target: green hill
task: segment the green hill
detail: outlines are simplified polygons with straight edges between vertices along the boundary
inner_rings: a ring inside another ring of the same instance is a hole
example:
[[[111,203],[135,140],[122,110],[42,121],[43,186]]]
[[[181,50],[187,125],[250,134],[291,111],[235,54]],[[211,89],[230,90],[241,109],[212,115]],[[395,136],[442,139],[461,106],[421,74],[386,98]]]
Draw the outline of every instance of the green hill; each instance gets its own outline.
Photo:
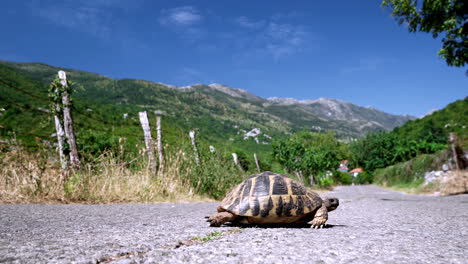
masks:
[[[396,128],[392,133],[394,133],[399,137],[407,138],[413,140],[420,139],[444,144],[447,143],[449,133],[452,132],[456,133],[459,137],[467,139],[468,135],[468,97],[463,98],[465,99],[455,101],[444,108],[440,110],[436,111],[425,117],[407,122],[405,125]]]
[[[454,131],[466,139],[467,98],[456,102],[422,119],[406,122],[414,117],[392,115],[375,109],[333,99],[299,100],[288,98],[262,98],[243,90],[217,84],[178,87],[140,80],[109,78],[98,74],[35,63],[17,63],[0,61],[0,153],[4,186],[7,199],[17,200],[19,196],[27,199],[70,199],[74,201],[152,201],[181,193],[185,195],[202,194],[219,199],[246,174],[256,172],[252,154],[257,152],[262,170],[281,171],[284,167],[272,160],[271,142],[303,130],[315,132],[334,130],[337,137],[343,141],[352,141],[352,161],[366,170],[381,168],[418,155],[422,149],[427,152],[446,143],[447,133]],[[55,129],[48,96],[49,85],[59,70],[65,70],[70,81],[74,82],[73,105],[72,111],[79,150],[84,166],[63,182],[57,175],[61,173],[57,162]],[[147,111],[151,127],[155,128],[155,116],[162,116],[162,127],[166,166],[160,168],[158,178],[148,171],[146,158],[142,151],[144,146],[143,135],[138,118],[139,111]],[[202,159],[201,166],[194,164],[188,134],[192,130],[196,130]],[[237,152],[242,169],[235,166],[232,161],[232,152]],[[18,151],[17,144],[34,151]],[[208,150],[211,144],[217,149],[214,155]],[[388,131],[375,134],[368,134],[376,131]],[[22,175],[13,179],[8,175]],[[363,140],[353,140],[365,136]],[[109,155],[98,155],[104,152]]]
[[[111,146],[120,137],[127,137],[128,144],[134,147],[142,142],[142,134],[138,119],[138,111],[145,111],[149,113],[150,122],[154,127],[155,115],[162,115],[164,139],[169,144],[185,139],[189,130],[196,130],[203,143],[230,149],[239,149],[249,152],[268,153],[272,139],[303,130],[321,131],[334,129],[340,138],[345,139],[360,137],[372,131],[383,130],[387,131],[412,119],[412,117],[392,115],[375,109],[357,106],[353,104],[332,99],[324,99],[305,101],[261,98],[245,91],[218,84],[177,87],[140,80],[124,79],[113,79],[98,74],[68,69],[64,69],[38,63],[17,63],[0,61],[0,105],[1,111],[0,124],[3,128],[1,134],[4,139],[15,136],[30,145],[34,145],[38,140],[55,140],[51,136],[54,132],[51,116],[47,111],[49,104],[47,97],[48,84],[53,80],[59,70],[66,70],[68,79],[77,84],[73,95],[74,105],[73,113],[75,118],[78,141],[84,147],[96,140],[95,151]]]
[[[443,109],[417,120],[410,121],[390,132],[382,132],[369,134],[365,137],[353,143],[351,146],[353,153],[353,161],[355,166],[363,167],[367,171],[373,171],[377,169],[381,169],[397,163],[407,161],[422,154],[430,154],[447,148],[449,140],[449,134],[453,132],[458,136],[457,144],[467,149],[467,143],[466,139],[468,135],[467,124],[468,126],[468,97],[465,98],[452,103]],[[407,170],[411,171],[411,167]]]

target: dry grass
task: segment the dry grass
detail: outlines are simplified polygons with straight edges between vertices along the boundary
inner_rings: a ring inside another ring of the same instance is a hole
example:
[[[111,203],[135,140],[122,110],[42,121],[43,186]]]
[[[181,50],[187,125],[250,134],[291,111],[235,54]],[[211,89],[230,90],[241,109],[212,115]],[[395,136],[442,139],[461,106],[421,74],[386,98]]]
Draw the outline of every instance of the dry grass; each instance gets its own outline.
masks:
[[[128,202],[132,203],[151,202],[175,202],[209,200],[196,194],[193,190],[191,183],[184,179],[181,175],[180,165],[183,161],[183,155],[172,155],[166,162],[167,166],[157,174],[152,173],[144,161],[139,161],[139,168],[129,168],[128,164],[119,163],[118,159],[109,153],[103,155],[92,165],[85,165],[81,170],[73,171],[67,176],[60,170],[56,161],[52,160],[44,153],[28,153],[18,149],[4,153],[0,157],[0,203],[73,203],[77,202],[88,203],[117,203]]]
[[[438,180],[432,182],[428,184],[421,183],[412,185],[394,185],[387,188],[397,191],[401,191],[407,193],[415,194],[442,195],[454,195],[459,194],[468,193],[468,170],[463,170],[461,171],[452,171],[447,175]]]
[[[38,153],[31,154],[23,152],[20,148],[16,148],[15,150],[8,152],[1,156],[0,163],[0,202],[7,203],[30,202],[39,202],[43,200],[59,201],[64,199],[63,190],[63,183],[64,175],[57,169],[49,165],[48,161]]]
[[[441,179],[439,183],[440,187],[440,190],[441,194],[446,195],[460,194],[464,193],[468,193],[468,173],[467,169],[462,171],[455,171],[451,173],[448,177]]]

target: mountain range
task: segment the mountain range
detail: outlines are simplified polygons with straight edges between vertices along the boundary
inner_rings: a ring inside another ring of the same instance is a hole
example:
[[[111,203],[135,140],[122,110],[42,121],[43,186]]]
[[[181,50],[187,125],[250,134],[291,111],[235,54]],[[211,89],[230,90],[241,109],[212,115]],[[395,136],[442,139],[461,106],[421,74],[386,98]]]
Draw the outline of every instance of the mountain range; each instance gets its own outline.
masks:
[[[47,98],[48,84],[55,78],[59,70],[66,70],[68,79],[75,83],[75,91],[73,95],[78,125],[77,132],[95,128],[105,132],[112,128],[113,133],[119,130],[131,133],[140,133],[137,111],[146,111],[152,115],[163,115],[163,129],[173,134],[173,140],[177,140],[176,134],[186,133],[190,130],[197,130],[202,138],[210,142],[236,144],[244,148],[257,148],[272,143],[272,138],[290,134],[302,130],[319,131],[334,130],[337,136],[343,140],[351,140],[365,135],[370,132],[381,130],[388,131],[417,118],[407,115],[393,115],[371,107],[364,107],[336,99],[322,98],[314,100],[299,100],[291,98],[262,98],[247,91],[220,84],[199,84],[181,87],[141,80],[127,79],[113,79],[97,74],[77,70],[60,68],[39,63],[19,63],[0,61],[0,109],[0,125],[8,131],[27,132],[46,136],[53,133],[52,122],[44,117],[39,121],[37,112],[47,109],[49,105]]]

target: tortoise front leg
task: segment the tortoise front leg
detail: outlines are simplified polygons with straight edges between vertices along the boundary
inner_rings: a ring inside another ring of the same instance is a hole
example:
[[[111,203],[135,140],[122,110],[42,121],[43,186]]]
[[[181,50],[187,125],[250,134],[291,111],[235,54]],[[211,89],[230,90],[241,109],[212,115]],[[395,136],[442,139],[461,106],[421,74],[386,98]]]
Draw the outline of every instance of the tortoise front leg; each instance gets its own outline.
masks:
[[[326,204],[321,204],[323,205],[319,208],[315,214],[315,215],[311,222],[308,223],[311,224],[311,228],[323,228],[328,218],[328,211],[326,206],[324,205]]]
[[[227,222],[231,222],[237,217],[231,213],[227,212],[220,212],[211,215],[208,217],[207,222],[209,222],[211,227],[218,227]]]

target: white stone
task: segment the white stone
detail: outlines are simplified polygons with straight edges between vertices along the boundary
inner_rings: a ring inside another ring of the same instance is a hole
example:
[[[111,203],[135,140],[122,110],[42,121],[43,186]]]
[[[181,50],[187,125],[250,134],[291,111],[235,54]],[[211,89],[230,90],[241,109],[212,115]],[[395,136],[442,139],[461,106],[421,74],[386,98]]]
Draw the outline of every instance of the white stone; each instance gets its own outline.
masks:
[[[442,166],[442,170],[445,172],[449,170],[449,166],[447,164],[443,164]]]
[[[256,138],[256,137],[262,133],[260,129],[259,128],[255,128],[251,130],[250,131],[245,133],[244,136],[244,140],[246,140],[250,137]]]

